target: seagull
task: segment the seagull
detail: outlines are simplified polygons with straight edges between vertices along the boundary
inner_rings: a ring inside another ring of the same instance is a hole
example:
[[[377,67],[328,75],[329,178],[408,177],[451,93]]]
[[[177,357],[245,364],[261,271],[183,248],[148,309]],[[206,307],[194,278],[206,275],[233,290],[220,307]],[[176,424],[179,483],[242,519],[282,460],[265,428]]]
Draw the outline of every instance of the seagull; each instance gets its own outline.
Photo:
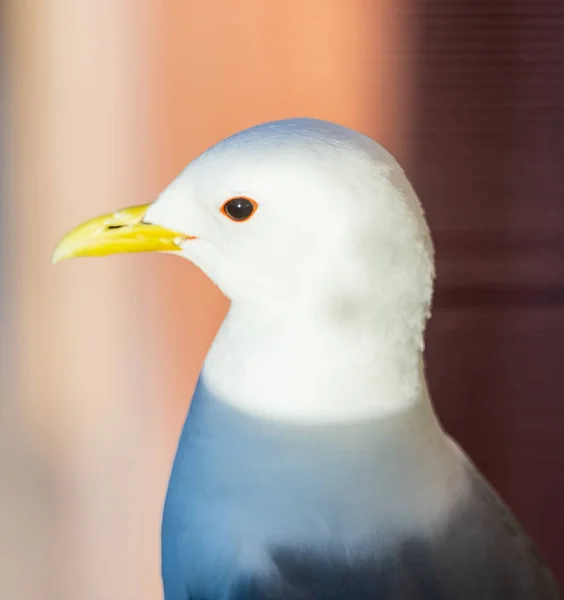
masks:
[[[402,168],[382,146],[360,133],[327,121],[302,118],[264,123],[236,134],[209,148],[189,164],[154,203],[122,210],[84,223],[64,237],[54,251],[53,260],[152,250],[180,255],[201,269],[232,302],[202,367],[178,446],[167,491],[162,523],[162,572],[165,600],[555,600],[561,597],[556,581],[514,516],[439,422],[430,399],[423,357],[425,327],[430,314],[434,277],[434,248],[422,207]]]

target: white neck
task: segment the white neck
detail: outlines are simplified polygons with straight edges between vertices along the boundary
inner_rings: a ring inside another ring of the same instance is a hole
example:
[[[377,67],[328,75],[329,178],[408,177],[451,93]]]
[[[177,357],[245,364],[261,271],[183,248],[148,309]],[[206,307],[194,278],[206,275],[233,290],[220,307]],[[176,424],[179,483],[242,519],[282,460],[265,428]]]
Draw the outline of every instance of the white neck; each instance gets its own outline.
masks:
[[[337,319],[311,311],[269,314],[233,304],[210,350],[202,372],[207,387],[220,398],[242,411],[270,419],[299,423],[351,422],[388,416],[405,410],[417,403],[428,401],[422,358],[418,341],[402,331],[402,324],[392,317],[374,316],[351,323],[344,318]]]

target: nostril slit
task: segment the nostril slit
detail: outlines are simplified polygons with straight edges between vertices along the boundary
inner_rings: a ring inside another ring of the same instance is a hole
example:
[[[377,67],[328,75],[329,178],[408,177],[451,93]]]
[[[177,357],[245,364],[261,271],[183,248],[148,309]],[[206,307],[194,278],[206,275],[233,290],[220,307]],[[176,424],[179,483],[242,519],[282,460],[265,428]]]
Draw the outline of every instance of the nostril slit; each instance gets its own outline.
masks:
[[[109,225],[106,227],[109,231],[109,229],[117,229],[122,228],[125,226],[123,225]]]

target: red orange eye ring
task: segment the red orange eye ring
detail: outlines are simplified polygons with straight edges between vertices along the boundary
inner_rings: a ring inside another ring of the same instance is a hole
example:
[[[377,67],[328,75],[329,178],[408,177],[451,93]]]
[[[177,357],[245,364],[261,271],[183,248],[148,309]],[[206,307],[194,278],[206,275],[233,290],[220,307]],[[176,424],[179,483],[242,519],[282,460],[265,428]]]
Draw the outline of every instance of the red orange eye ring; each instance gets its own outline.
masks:
[[[251,198],[244,196],[236,196],[226,201],[221,207],[221,212],[231,220],[237,222],[242,222],[246,221],[254,215],[258,206],[257,202]]]

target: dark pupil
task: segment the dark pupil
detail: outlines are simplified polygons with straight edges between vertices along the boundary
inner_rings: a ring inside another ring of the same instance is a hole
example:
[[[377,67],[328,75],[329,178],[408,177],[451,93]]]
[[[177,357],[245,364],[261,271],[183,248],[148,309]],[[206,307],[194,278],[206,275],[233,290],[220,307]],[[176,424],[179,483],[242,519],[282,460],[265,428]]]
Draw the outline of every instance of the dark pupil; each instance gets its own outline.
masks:
[[[253,203],[249,200],[245,198],[235,198],[225,203],[225,212],[233,219],[237,221],[245,220],[250,217],[254,209]]]

